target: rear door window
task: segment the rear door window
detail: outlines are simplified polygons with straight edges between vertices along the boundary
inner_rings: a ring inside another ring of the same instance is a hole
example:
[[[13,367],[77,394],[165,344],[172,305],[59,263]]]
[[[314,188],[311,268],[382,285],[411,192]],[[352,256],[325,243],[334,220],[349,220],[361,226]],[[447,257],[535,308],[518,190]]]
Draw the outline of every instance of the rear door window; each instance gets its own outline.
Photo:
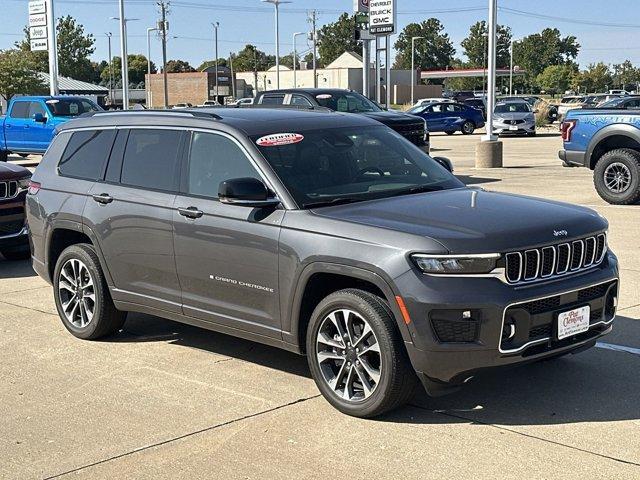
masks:
[[[282,95],[264,95],[261,100],[261,104],[278,105],[282,105],[284,101],[284,94],[280,94]]]
[[[112,129],[94,130],[78,131],[73,133],[58,165],[58,170],[61,175],[66,176],[94,181],[102,179],[106,160],[111,150],[116,131]]]
[[[13,106],[11,110],[10,117],[15,118],[29,118],[28,112],[29,110],[29,106],[30,102],[26,101],[18,101],[13,104]]]
[[[311,102],[306,98],[303,96],[296,94],[292,95],[291,103],[292,105],[307,106],[312,106]]]
[[[121,175],[121,184],[165,191],[177,191],[179,183],[178,155],[182,132],[177,130],[153,129],[131,129],[129,135],[124,153]]]

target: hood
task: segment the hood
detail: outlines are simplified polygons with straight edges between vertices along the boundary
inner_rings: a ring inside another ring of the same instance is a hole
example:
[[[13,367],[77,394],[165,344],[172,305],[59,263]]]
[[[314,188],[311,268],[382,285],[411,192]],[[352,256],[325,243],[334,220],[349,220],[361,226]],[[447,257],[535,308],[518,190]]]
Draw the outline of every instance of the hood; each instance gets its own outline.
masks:
[[[569,204],[530,197],[463,188],[395,197],[364,202],[315,209],[314,213],[334,219],[404,232],[414,235],[428,237],[441,243],[452,253],[496,253],[561,242],[605,230],[608,225],[606,220],[590,209]],[[566,231],[566,235],[555,236],[560,231]]]
[[[6,162],[0,162],[0,181],[13,180],[19,179],[31,175],[30,171],[22,166],[16,165]]]
[[[396,125],[409,124],[422,123],[422,120],[417,116],[400,112],[386,111],[382,111],[378,112],[365,112],[361,114],[378,121],[386,125]]]

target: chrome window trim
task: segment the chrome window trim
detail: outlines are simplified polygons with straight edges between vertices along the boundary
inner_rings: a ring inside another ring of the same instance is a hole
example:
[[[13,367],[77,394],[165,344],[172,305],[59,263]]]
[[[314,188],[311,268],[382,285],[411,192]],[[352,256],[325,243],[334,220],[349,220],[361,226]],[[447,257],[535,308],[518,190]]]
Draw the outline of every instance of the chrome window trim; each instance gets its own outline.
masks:
[[[498,341],[498,350],[500,354],[513,354],[518,353],[533,345],[549,341],[553,337],[545,337],[528,342],[521,346],[515,349],[509,349],[503,350],[501,346],[502,340],[502,334],[506,317],[506,311],[513,306],[554,297],[604,284],[608,283],[612,281],[617,281],[617,288],[616,293],[619,297],[620,282],[618,277],[612,277],[607,280],[594,283],[549,295],[546,295],[508,304],[503,310],[502,321]],[[593,324],[589,324],[589,330],[595,326],[603,324],[607,325],[612,323],[617,314],[617,310],[611,320],[607,321],[602,320]]]

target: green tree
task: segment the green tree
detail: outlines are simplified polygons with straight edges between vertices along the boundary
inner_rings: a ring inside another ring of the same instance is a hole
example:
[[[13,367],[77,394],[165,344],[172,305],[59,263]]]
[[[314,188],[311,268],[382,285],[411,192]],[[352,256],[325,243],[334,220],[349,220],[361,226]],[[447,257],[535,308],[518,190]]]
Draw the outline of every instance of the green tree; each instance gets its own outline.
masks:
[[[36,65],[33,58],[16,49],[11,49],[0,51],[0,95],[4,96],[6,100],[17,94],[37,94],[46,92],[46,87],[37,73],[36,69]]]
[[[530,87],[535,86],[535,81],[538,75],[544,71],[544,69],[551,65],[557,65],[570,63],[577,57],[580,47],[575,36],[571,36],[561,37],[560,31],[555,28],[546,28],[542,32],[530,35],[514,43],[514,64],[525,70],[525,81]]]
[[[415,41],[415,67],[424,70],[445,69],[451,65],[456,51],[448,34],[444,33],[444,27],[438,19],[430,18],[420,23],[410,23],[403,29],[394,45],[397,52],[394,68],[405,69],[411,69],[411,37],[419,36],[424,38]]]
[[[618,87],[624,88],[628,87],[635,89],[639,81],[640,83],[640,69],[633,66],[632,62],[630,60],[626,60],[620,64],[614,64],[612,68],[614,84]]]
[[[548,93],[562,93],[569,89],[572,84],[574,78],[578,73],[578,66],[574,63],[567,63],[569,64],[555,65],[551,65],[545,68],[536,78],[537,85]]]
[[[95,71],[89,58],[94,52],[95,37],[91,34],[85,34],[83,25],[77,23],[75,19],[69,15],[59,19],[56,28],[57,33],[58,67],[60,75],[89,82],[95,79]],[[30,45],[29,30],[26,26],[24,30],[25,37],[22,41],[15,43],[18,48],[33,57],[33,61],[38,71],[48,72],[48,52],[30,52]]]
[[[350,15],[347,13],[343,13],[336,22],[325,24],[319,31],[318,54],[325,66],[331,63],[346,51],[354,51],[358,50],[358,44],[355,38],[355,30],[356,26],[355,15]]]
[[[605,91],[613,85],[613,80],[609,66],[601,62],[594,64],[590,64],[586,69],[575,76],[572,83],[572,87],[588,93],[592,92],[596,93]]]
[[[234,72],[250,72],[256,70],[261,71],[266,70],[275,64],[275,55],[268,55],[253,45],[248,44],[236,54],[235,53],[233,64],[234,68]]]
[[[194,72],[195,70],[187,61],[179,60],[169,60],[166,65],[166,69],[167,73],[181,73]]]
[[[147,70],[147,59],[145,55],[139,54],[128,54],[128,67],[129,83],[131,87],[143,87]],[[121,88],[122,84],[121,79],[121,58],[117,56],[113,58],[112,64],[114,87]],[[102,69],[100,76],[102,85],[108,85],[109,79],[109,67]],[[151,72],[156,74],[157,70],[155,64],[151,61]]]
[[[486,21],[483,20],[476,23],[470,27],[469,35],[461,42],[463,52],[467,58],[469,68],[478,67],[483,67],[486,63],[488,31]],[[498,24],[497,29],[496,60],[498,68],[508,67],[510,63],[510,43],[512,38],[511,29]]]
[[[209,67],[211,67],[215,66],[215,60],[204,60],[196,69],[196,71],[202,71]],[[224,58],[219,58],[218,61],[218,66],[220,67],[224,66],[228,66],[228,60]],[[234,70],[235,68],[235,58],[234,60]]]

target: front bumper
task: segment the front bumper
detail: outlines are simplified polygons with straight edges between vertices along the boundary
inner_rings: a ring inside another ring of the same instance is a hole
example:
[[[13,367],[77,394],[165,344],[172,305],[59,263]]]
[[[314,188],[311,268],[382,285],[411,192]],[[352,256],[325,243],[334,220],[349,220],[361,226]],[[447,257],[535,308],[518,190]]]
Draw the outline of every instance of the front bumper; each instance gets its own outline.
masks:
[[[24,205],[25,193],[20,193],[17,197],[8,202],[0,203],[0,249],[9,250],[19,250],[23,248],[28,248],[28,230],[26,223]]]
[[[534,123],[525,123],[513,125],[500,122],[493,122],[493,130],[495,134],[526,134],[535,133],[536,128]]]
[[[464,278],[428,276],[412,270],[399,277],[396,282],[412,319],[408,327],[412,338],[406,345],[412,365],[423,381],[429,393],[436,394],[461,384],[479,372],[487,369],[530,362],[589,346],[598,338],[611,331],[618,291],[618,269],[616,256],[609,252],[602,263],[592,269],[547,281],[526,285],[509,285],[496,278],[468,277]],[[589,304],[593,317],[588,331],[562,340],[557,339],[556,326],[558,313]],[[448,328],[445,323],[445,334],[471,336],[467,338],[439,338],[443,331],[437,322],[445,322],[453,315],[455,319]],[[515,323],[514,334],[510,341],[505,341],[505,322]],[[538,310],[524,313],[518,307],[537,300]],[[475,328],[466,328],[461,313],[472,312],[468,321],[475,321]],[[612,310],[604,311],[607,298],[610,294],[615,296]],[[605,291],[588,290],[597,285],[606,285]],[[557,301],[546,301],[558,297]]]

